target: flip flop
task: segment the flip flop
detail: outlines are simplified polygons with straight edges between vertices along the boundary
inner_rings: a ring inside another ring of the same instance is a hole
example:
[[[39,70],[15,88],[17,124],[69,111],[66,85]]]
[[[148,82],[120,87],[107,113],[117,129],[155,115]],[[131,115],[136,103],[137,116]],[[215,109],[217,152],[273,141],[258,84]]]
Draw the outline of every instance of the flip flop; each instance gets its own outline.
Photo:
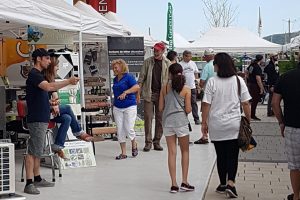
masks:
[[[127,155],[119,154],[121,155],[119,155],[114,159],[119,160],[126,159],[127,157]]]

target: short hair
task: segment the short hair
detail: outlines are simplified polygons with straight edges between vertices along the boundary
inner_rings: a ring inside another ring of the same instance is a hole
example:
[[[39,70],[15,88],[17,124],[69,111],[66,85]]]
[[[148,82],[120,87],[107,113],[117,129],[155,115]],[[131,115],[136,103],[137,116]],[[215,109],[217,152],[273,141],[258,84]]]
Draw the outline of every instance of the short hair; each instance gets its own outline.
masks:
[[[175,60],[175,57],[178,55],[176,51],[170,50],[167,54],[167,56],[166,57],[171,61]]]
[[[38,63],[37,62],[37,57],[41,57],[39,58],[50,56],[50,55],[46,49],[42,48],[37,48],[39,49],[36,49],[33,51],[31,56],[33,61],[34,61],[34,64]]]
[[[129,71],[129,70],[128,66],[124,60],[122,59],[116,59],[111,62],[111,66],[114,67],[114,65],[119,64],[121,66],[122,70],[121,69],[122,74],[130,72]]]
[[[189,55],[193,53],[192,52],[188,50],[186,50],[183,52],[183,56]]]
[[[236,68],[235,68],[233,60],[229,54],[225,53],[217,53],[214,58],[213,64],[218,66],[217,76],[223,78],[227,78],[237,74],[236,72]]]

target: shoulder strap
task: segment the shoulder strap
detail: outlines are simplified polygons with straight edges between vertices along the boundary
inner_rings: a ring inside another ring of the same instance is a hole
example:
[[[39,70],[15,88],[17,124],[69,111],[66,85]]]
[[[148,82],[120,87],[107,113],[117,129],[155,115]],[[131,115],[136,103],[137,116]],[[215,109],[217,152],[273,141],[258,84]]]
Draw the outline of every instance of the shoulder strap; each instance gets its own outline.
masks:
[[[174,96],[178,103],[185,113],[187,116],[187,113],[186,113],[184,108],[183,105],[182,106],[178,99],[173,89],[172,88],[172,92]]]
[[[241,103],[241,84],[239,79],[237,75],[236,74],[236,78],[238,87],[238,95],[240,104],[240,108],[242,114],[243,112],[243,111]]]

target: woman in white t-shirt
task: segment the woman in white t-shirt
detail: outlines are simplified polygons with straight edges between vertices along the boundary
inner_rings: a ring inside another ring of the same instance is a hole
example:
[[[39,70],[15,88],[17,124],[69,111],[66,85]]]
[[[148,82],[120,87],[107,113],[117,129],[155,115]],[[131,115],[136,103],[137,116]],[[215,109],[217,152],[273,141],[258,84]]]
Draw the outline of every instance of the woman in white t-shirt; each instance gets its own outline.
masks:
[[[219,53],[215,55],[214,62],[214,66],[217,76],[210,78],[206,85],[205,92],[202,104],[202,128],[201,128],[203,135],[210,134],[210,138],[215,147],[217,158],[217,166],[220,184],[216,189],[216,192],[221,193],[226,193],[229,197],[234,198],[238,197],[234,184],[237,171],[239,149],[237,141],[241,118],[240,101],[245,115],[250,122],[250,106],[249,101],[251,98],[245,83],[243,79],[237,75],[233,60],[227,53]],[[241,86],[241,96],[239,100],[238,87],[238,78]]]

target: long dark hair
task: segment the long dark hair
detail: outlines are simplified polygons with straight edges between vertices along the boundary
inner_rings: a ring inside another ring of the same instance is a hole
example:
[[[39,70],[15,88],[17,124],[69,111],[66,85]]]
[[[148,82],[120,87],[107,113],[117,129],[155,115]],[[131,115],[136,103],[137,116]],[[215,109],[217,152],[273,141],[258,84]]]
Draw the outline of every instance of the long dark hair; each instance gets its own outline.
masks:
[[[171,64],[169,68],[169,72],[171,75],[172,82],[171,86],[173,90],[174,90],[178,93],[180,93],[183,88],[186,81],[185,76],[183,74],[183,70],[182,66],[178,63],[173,63],[175,64]]]
[[[44,70],[45,79],[49,82],[55,82],[55,78],[56,74],[55,69],[54,69],[59,63],[58,57],[54,56],[51,56],[50,58],[51,62],[47,69]]]
[[[218,66],[217,76],[223,78],[227,78],[237,74],[236,71],[236,67],[235,69],[234,63],[231,57],[226,53],[217,53],[214,58],[213,64]]]

